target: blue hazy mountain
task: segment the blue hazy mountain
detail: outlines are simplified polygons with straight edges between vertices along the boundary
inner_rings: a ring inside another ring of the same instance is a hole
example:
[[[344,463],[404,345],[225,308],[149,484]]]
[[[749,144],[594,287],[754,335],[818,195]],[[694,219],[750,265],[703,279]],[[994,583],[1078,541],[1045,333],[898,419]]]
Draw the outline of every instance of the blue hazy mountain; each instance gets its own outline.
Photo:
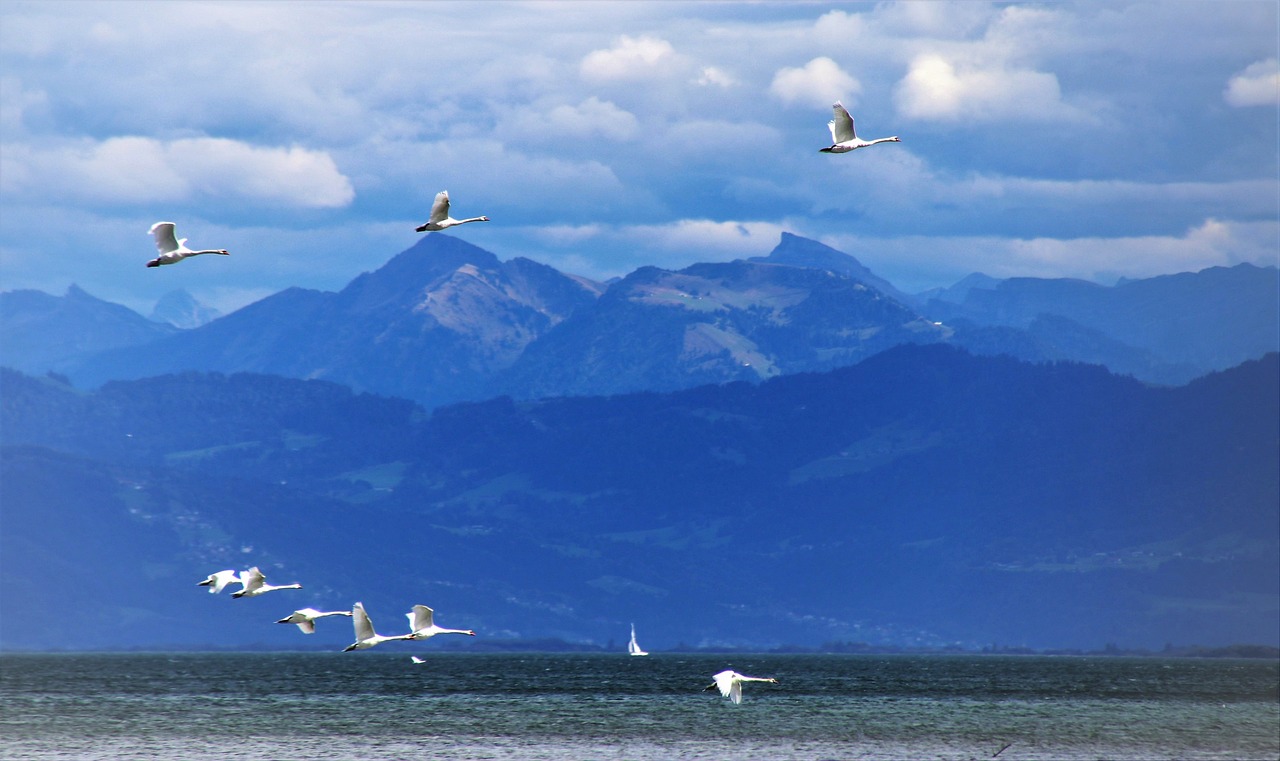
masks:
[[[1181,383],[1210,370],[1226,368],[1280,347],[1280,269],[1243,264],[1232,267],[1213,267],[1201,271],[1119,282],[1111,287],[1074,279],[1015,278],[999,281],[974,276],[930,298],[921,310],[933,319],[945,321],[963,333],[970,326],[1003,328],[1000,334],[1026,333],[1037,359],[1071,359],[1096,362],[1143,379],[1167,383]]]
[[[606,394],[645,390],[672,390],[705,383],[758,380],[796,372],[825,370],[852,364],[879,351],[905,343],[943,341],[950,331],[925,320],[900,302],[846,274],[828,269],[776,264],[763,260],[694,265],[676,272],[645,267],[610,285],[606,293],[530,345],[509,369],[499,375],[491,389],[523,398],[573,394]],[[792,236],[785,236],[782,249],[793,250]]]
[[[494,372],[509,365],[526,346],[582,304],[595,300],[600,286],[520,257],[503,263],[488,252],[451,236],[429,235],[373,272],[362,274],[337,293],[290,289],[266,298],[200,328],[155,343],[103,352],[70,373],[77,382],[95,385],[110,379],[135,378],[186,370],[269,373],[290,377],[328,379],[360,389],[417,399],[429,404],[472,398]]]
[[[39,374],[49,371],[63,371],[90,354],[119,347],[142,345],[177,333],[175,326],[150,321],[127,307],[98,299],[73,284],[63,296],[59,297],[33,290],[0,291],[0,365]]]
[[[1152,387],[1094,366],[974,356],[944,345],[904,345],[839,369],[674,391],[519,402],[503,397],[428,411],[409,401],[353,392],[336,384],[248,374],[189,373],[110,383],[88,394],[53,379],[3,372],[0,564],[0,643],[7,647],[232,644],[341,647],[350,641],[350,626],[321,627],[313,639],[271,622],[298,606],[341,607],[362,599],[384,632],[399,632],[410,604],[432,604],[445,625],[477,629],[482,637],[552,637],[604,643],[637,622],[651,650],[678,645],[870,644],[1063,647],[1277,644],[1280,597],[1280,360],[1273,354],[1174,388]],[[194,586],[208,572],[257,564],[276,582],[301,581],[304,591],[235,602]]]
[[[222,315],[220,311],[199,301],[183,288],[165,294],[158,300],[149,316],[152,321],[168,323],[179,328],[188,329],[201,326]]]
[[[1243,265],[1105,286],[1072,280],[966,278],[952,287],[916,297],[903,294],[846,253],[788,233],[768,257],[670,270],[645,267],[604,285],[519,258],[503,262],[487,251],[446,235],[433,234],[336,293],[288,289],[193,330],[155,334],[141,331],[87,342],[111,322],[69,307],[80,298],[69,294],[60,310],[84,321],[78,330],[51,321],[49,309],[6,320],[12,366],[35,373],[58,369],[82,386],[182,371],[255,372],[331,380],[363,390],[414,399],[428,407],[507,394],[516,398],[686,388],[709,382],[754,381],[784,373],[827,370],[902,343],[947,342],[979,354],[1007,355],[1032,361],[1068,360],[1095,363],[1145,381],[1176,385],[1207,372],[1227,368],[1277,347],[1278,270]]]

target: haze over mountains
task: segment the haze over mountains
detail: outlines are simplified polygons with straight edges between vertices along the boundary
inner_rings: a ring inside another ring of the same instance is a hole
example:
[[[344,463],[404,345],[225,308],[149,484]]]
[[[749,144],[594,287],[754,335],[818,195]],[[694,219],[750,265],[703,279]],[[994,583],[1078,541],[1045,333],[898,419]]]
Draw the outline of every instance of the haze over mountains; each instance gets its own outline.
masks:
[[[1,581],[7,591],[0,637],[7,647],[251,643],[280,647],[347,643],[348,627],[306,641],[269,623],[295,607],[340,607],[357,599],[393,622],[414,602],[430,603],[454,627],[474,628],[485,636],[622,642],[631,619],[641,627],[648,646],[817,644],[832,641],[934,646],[1129,647],[1276,642],[1280,576],[1276,355],[1173,389],[1154,388],[1084,365],[1034,365],[937,346],[902,346],[839,370],[673,392],[515,402],[507,398],[426,411],[407,401],[355,394],[335,384],[252,375],[184,374],[107,384],[87,395],[53,379],[4,374]],[[210,597],[193,585],[208,571],[258,563],[275,582],[302,581],[306,590],[246,602]]]
[[[948,342],[981,354],[1004,354],[1028,360],[1075,360],[1096,363],[1149,382],[1174,384],[1260,356],[1280,344],[1277,315],[1280,277],[1276,269],[1245,265],[1104,286],[1079,281],[970,278],[951,289],[918,296],[905,295],[847,255],[816,242],[786,233],[768,258],[693,266],[674,272],[646,266],[607,286],[520,258],[502,262],[490,253],[446,234],[432,234],[336,293],[289,289],[190,331],[156,329],[140,319],[103,337],[103,330],[121,321],[116,308],[107,320],[77,310],[85,325],[70,325],[34,310],[13,294],[0,294],[7,326],[39,350],[0,354],[5,364],[32,373],[57,370],[82,386],[185,370],[242,371],[324,379],[433,406],[506,394],[519,398],[686,388],[703,383],[751,380],[847,365],[898,343]],[[78,291],[64,298],[81,305],[88,295]]]
[[[62,298],[22,291],[0,295],[4,334],[22,342],[20,371],[0,371],[1,647],[117,647],[259,643],[269,648],[347,644],[349,626],[319,627],[314,639],[270,622],[298,607],[336,608],[361,599],[379,621],[397,622],[411,603],[432,604],[445,625],[476,629],[482,636],[622,643],[633,620],[647,648],[863,642],[888,645],[1065,647],[1280,644],[1280,364],[1276,352],[1277,270],[1246,265],[1117,284],[972,278],[940,293],[904,295],[844,254],[788,234],[768,258],[667,270],[643,268],[606,286],[518,258],[506,262],[455,238],[436,233],[335,293],[289,289],[192,330],[163,325],[74,289]],[[231,601],[194,587],[207,572],[256,564],[276,583],[302,581],[297,596]]]

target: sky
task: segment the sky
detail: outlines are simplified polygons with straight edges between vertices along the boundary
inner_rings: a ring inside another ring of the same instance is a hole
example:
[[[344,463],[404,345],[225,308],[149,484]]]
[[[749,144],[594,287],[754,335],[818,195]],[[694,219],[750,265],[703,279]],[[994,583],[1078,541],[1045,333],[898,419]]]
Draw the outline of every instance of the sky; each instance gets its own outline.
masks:
[[[59,295],[71,285],[147,314],[159,296],[181,287],[224,313],[290,286],[334,291],[415,243],[436,192],[450,190],[453,217],[490,216],[449,232],[506,259],[522,256],[601,281],[647,265],[669,268],[768,254],[786,231],[836,246],[908,293],[949,285],[968,275],[1084,278],[1104,283],[1248,262],[1275,266],[1280,250],[1280,6],[1276,0],[1012,3],[598,2],[6,2],[0,3],[0,290],[35,289]],[[193,248],[227,248],[232,254],[146,269],[156,251],[146,231],[159,220],[172,221]],[[902,140],[839,155],[822,153],[835,100],[850,108],[862,138],[898,135]]]

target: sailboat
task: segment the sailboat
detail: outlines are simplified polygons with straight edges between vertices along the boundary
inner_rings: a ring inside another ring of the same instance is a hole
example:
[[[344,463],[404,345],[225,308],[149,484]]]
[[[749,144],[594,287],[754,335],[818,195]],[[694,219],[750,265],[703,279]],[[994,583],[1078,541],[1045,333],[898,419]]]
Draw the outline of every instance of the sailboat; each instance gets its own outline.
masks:
[[[627,647],[629,655],[636,656],[645,656],[649,654],[645,651],[643,651],[637,643],[634,624],[631,624],[631,636]]]

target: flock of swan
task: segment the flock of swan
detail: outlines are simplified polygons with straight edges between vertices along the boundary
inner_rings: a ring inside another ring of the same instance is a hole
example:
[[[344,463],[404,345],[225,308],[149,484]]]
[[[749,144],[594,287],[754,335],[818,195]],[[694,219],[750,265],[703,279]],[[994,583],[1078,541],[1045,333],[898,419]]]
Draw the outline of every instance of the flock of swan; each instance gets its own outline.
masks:
[[[352,617],[356,639],[344,652],[370,648],[387,641],[425,640],[440,634],[452,633],[475,636],[475,631],[443,628],[434,624],[432,609],[425,605],[415,605],[407,615],[410,625],[409,634],[390,636],[377,634],[370,619],[361,602],[356,602],[351,611],[321,611],[309,607],[296,610],[276,622],[280,624],[295,624],[305,634],[314,634],[316,619],[334,616]],[[244,571],[224,570],[208,575],[205,580],[198,582],[197,586],[207,586],[211,594],[219,593],[232,584],[241,584],[241,589],[232,594],[231,598],[255,597],[274,591],[303,588],[300,584],[272,585],[265,583],[265,576],[257,566]]]
[[[385,642],[425,640],[440,634],[459,634],[475,636],[474,630],[445,628],[434,624],[434,609],[422,604],[414,605],[406,615],[410,625],[410,632],[398,635],[383,635],[377,633],[369,616],[361,602],[355,602],[350,611],[323,611],[308,607],[295,610],[289,615],[275,622],[279,624],[295,624],[303,634],[315,634],[317,619],[335,616],[344,616],[352,618],[355,640],[343,652],[368,649]],[[270,592],[303,588],[300,584],[273,585],[265,583],[265,576],[257,566],[244,571],[224,570],[210,574],[196,585],[208,587],[211,594],[217,594],[234,584],[239,584],[241,589],[231,594],[232,598],[256,597]],[[776,678],[747,676],[731,670],[726,670],[712,676],[713,682],[703,690],[718,689],[721,694],[735,704],[742,703],[742,683],[747,682],[777,683]],[[410,660],[416,665],[424,664],[426,660],[415,655]]]
[[[174,222],[162,221],[152,225],[148,233],[153,236],[159,255],[146,263],[147,268],[176,263],[190,257],[205,254],[230,255],[226,249],[192,250],[186,246],[186,238],[177,239]],[[853,118],[839,100],[833,104],[833,119],[827,123],[832,139],[832,145],[819,149],[820,152],[838,154],[881,143],[902,142],[898,136],[866,140],[857,136]],[[416,232],[434,232],[469,223],[490,221],[487,216],[458,219],[450,217],[450,198],[447,190],[442,190],[435,196],[427,222],[415,228]]]
[[[476,636],[472,630],[442,628],[434,623],[434,611],[426,605],[414,605],[406,615],[410,624],[410,632],[399,635],[382,635],[377,633],[362,603],[356,601],[350,611],[322,611],[309,607],[296,610],[275,623],[296,625],[305,634],[314,634],[317,619],[343,615],[352,619],[356,640],[344,652],[371,648],[384,642],[425,640],[440,634],[460,634]],[[232,594],[232,598],[255,597],[274,591],[301,588],[301,584],[269,585],[259,568],[254,567],[244,571],[224,570],[209,575],[199,586],[207,586],[213,595],[233,584],[239,584],[242,588]],[[186,246],[187,238],[177,239],[175,222],[162,221],[154,224],[149,231],[154,239],[159,255],[146,263],[147,268],[173,264],[193,256],[208,254],[229,255],[226,249],[193,250]],[[853,118],[838,100],[833,106],[834,117],[828,124],[833,143],[819,152],[838,154],[886,142],[901,142],[897,136],[867,140],[857,137]],[[469,223],[490,221],[487,216],[456,219],[450,216],[450,198],[447,190],[441,190],[435,197],[427,222],[415,228],[416,232],[434,232]],[[734,704],[742,702],[742,684],[746,682],[777,683],[775,678],[746,676],[731,670],[725,670],[715,675],[706,690],[716,689]],[[412,655],[412,663],[423,664],[424,659]],[[636,645],[633,654],[644,654]],[[634,626],[631,639],[634,644]]]

